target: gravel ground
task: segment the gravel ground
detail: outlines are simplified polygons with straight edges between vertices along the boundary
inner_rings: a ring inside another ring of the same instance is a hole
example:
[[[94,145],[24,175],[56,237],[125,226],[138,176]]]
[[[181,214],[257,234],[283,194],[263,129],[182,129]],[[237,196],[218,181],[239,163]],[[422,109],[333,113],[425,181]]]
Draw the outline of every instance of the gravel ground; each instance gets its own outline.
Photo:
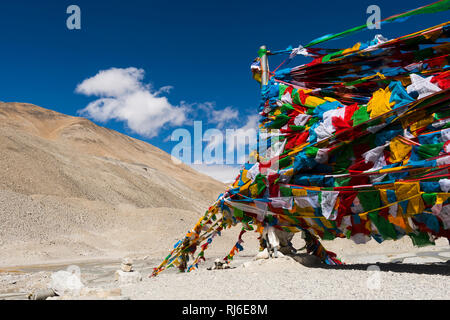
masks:
[[[404,299],[408,300],[423,299],[450,299],[450,272],[449,247],[438,247],[439,250],[383,255],[378,254],[355,256],[355,262],[348,261],[347,265],[331,267],[315,264],[313,257],[301,254],[293,258],[287,257],[265,260],[255,260],[252,254],[236,256],[231,265],[233,269],[219,270],[206,270],[218,256],[212,256],[196,270],[190,273],[180,273],[175,269],[168,269],[156,277],[149,278],[153,267],[160,263],[160,259],[149,258],[135,261],[134,268],[142,274],[143,280],[139,283],[123,286],[114,281],[114,272],[120,268],[120,261],[106,261],[75,263],[81,270],[81,280],[89,290],[121,290],[119,296],[106,297],[90,296],[63,296],[55,299],[103,299],[162,300],[273,300],[284,299],[291,300],[312,299],[389,300]],[[28,294],[48,287],[53,272],[66,269],[69,264],[62,265],[45,265],[24,267],[14,272],[0,271],[0,299],[26,299]],[[381,257],[387,262],[382,263],[372,263]]]
[[[122,294],[133,299],[174,299],[203,300],[207,299],[216,300],[228,299],[235,300],[262,300],[285,299],[289,300],[308,299],[406,299],[450,299],[450,265],[444,263],[424,266],[417,265],[405,265],[381,264],[377,266],[368,264],[352,266],[363,270],[346,269],[308,268],[288,257],[278,259],[251,261],[244,262],[234,269],[209,271],[205,269],[186,274],[172,273],[163,273],[155,278],[147,278],[137,285],[122,288]],[[384,271],[370,271],[377,267]]]

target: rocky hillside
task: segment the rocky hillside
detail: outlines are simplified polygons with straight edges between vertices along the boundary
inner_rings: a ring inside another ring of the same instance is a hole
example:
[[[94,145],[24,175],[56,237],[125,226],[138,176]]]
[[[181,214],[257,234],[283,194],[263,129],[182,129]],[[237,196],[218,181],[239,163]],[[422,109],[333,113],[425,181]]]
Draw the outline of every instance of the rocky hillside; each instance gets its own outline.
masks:
[[[182,164],[178,165],[171,161],[170,155],[149,144],[97,125],[87,119],[69,116],[29,104],[15,103],[0,103],[0,259],[5,263],[64,258],[70,256],[108,255],[118,250],[166,252],[176,237],[181,237],[225,188],[223,184]]]

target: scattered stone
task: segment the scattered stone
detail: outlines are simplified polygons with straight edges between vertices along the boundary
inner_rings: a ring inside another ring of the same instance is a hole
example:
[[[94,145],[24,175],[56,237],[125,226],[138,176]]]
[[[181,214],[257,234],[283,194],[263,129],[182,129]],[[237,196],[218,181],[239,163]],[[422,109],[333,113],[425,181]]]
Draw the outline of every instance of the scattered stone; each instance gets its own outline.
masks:
[[[122,260],[121,269],[124,272],[132,272],[133,270],[133,260],[130,258],[125,258]]]
[[[279,251],[274,251],[271,256],[267,248],[266,248],[262,251],[261,251],[256,255],[255,260],[265,259],[269,259],[270,257],[275,258],[282,258],[286,255]]]
[[[207,270],[214,270],[229,269],[233,269],[227,263],[223,262],[219,259],[216,259],[214,263],[214,266],[212,267],[207,268]]]
[[[28,298],[30,300],[46,300],[47,298],[56,296],[56,293],[50,288],[46,289],[37,290],[29,295]]]
[[[270,255],[269,257],[269,253],[266,247],[264,250],[259,252],[256,256],[255,258],[256,260],[263,259],[269,259]]]
[[[121,270],[117,270],[115,273],[115,281],[118,281],[120,285],[125,285],[134,284],[139,282],[142,281],[142,276],[139,271],[125,272]]]
[[[121,266],[121,270],[124,272],[132,272],[133,270],[133,269],[132,265],[130,265],[122,264]]]
[[[137,283],[141,281],[142,281],[142,277],[140,273],[141,272],[135,271],[133,269],[133,259],[129,258],[124,258],[122,261],[121,265],[121,269],[116,271],[115,276],[115,281],[118,281],[120,285],[125,285]]]

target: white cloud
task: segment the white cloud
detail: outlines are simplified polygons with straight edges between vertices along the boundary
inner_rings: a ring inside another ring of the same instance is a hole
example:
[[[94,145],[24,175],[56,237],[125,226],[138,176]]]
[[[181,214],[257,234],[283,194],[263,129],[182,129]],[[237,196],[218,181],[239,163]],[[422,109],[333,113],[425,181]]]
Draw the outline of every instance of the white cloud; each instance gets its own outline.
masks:
[[[255,144],[256,144],[256,136],[258,128],[258,123],[259,115],[252,115],[247,117],[247,120],[245,125],[241,127],[237,128],[234,128],[234,130],[231,136],[237,139],[237,146],[250,144],[250,145]],[[232,150],[233,146],[230,144],[231,145],[227,145],[228,151]],[[245,137],[246,137],[250,139],[249,143],[246,142]]]
[[[132,131],[149,138],[156,136],[163,126],[169,125],[174,126],[180,125],[185,122],[188,109],[187,105],[176,106],[172,105],[166,97],[160,95],[168,92],[173,88],[169,86],[162,87],[158,90],[152,90],[151,86],[143,82],[145,71],[141,69],[131,67],[124,69],[116,68],[100,71],[94,76],[85,80],[77,86],[76,92],[90,96],[98,96],[98,99],[90,103],[83,109],[78,112],[82,115],[89,117],[97,121],[104,122],[111,120],[124,121]]]
[[[239,111],[230,106],[223,108],[225,109],[217,110],[215,102],[205,102],[196,105],[195,108],[207,115],[208,123],[215,123],[219,129],[224,127],[226,123],[230,123],[233,120],[237,120],[239,117]]]
[[[222,165],[217,165],[195,164],[189,164],[193,169],[197,171],[207,175],[215,179],[224,183],[232,183],[238,175],[240,171],[240,166]]]
[[[219,110],[214,102],[195,103],[187,103],[182,101],[177,105],[172,105],[164,94],[168,94],[173,87],[165,86],[158,89],[152,88],[150,84],[144,83],[145,70],[131,67],[129,68],[112,68],[100,71],[95,75],[81,82],[76,88],[77,93],[97,97],[84,108],[79,110],[79,114],[103,123],[113,120],[124,122],[131,131],[148,138],[152,138],[158,135],[162,128],[186,125],[191,126],[195,118],[214,125],[222,135],[223,139],[216,139],[206,142],[207,146],[215,150],[215,146],[223,149],[223,143],[227,143],[225,153],[227,164],[236,163],[241,164],[245,162],[245,148],[252,150],[255,146],[259,115],[254,115],[246,117],[240,116],[239,111],[231,106]],[[228,166],[205,166],[204,169],[213,172],[216,177],[229,172]],[[237,159],[233,160],[231,155],[237,150]],[[163,142],[169,141],[169,134]],[[224,159],[218,163],[226,163]],[[218,179],[224,181],[225,177]]]
[[[212,115],[211,122],[217,123],[218,124],[218,128],[222,128],[228,121],[238,119],[239,114],[237,110],[236,110],[231,107],[226,107],[225,109],[221,110],[212,110]]]
[[[246,148],[250,152],[257,148],[256,142],[257,137],[258,123],[259,115],[252,115],[247,117],[246,123],[241,127],[235,127],[226,128],[224,132],[225,139],[222,140],[218,139],[213,140],[208,143],[207,148],[212,149],[220,147],[222,142],[226,142],[226,153],[233,153],[236,151],[237,158],[236,159],[236,163],[241,164],[245,163],[247,159],[248,152],[246,152]]]
[[[247,160],[247,155],[246,148],[248,148],[251,153],[255,148],[256,150],[258,123],[259,115],[252,115],[248,117],[245,125],[241,127],[235,129],[233,132],[227,139],[232,139],[234,142],[234,144],[230,143],[227,143],[227,148],[226,152],[233,152],[233,150],[236,150],[237,159],[237,163],[245,163]]]
[[[144,76],[144,70],[131,67],[125,69],[117,68],[113,68],[106,70],[99,71],[95,76],[87,79],[77,86],[76,92],[90,96],[92,95],[99,96],[118,97],[131,92],[139,91],[145,87],[142,83]]]

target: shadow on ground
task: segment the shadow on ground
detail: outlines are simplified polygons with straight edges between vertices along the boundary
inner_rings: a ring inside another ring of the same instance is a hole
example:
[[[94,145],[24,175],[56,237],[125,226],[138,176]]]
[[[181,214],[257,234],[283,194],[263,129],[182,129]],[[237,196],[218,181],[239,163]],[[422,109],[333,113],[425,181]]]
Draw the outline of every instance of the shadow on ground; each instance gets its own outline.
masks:
[[[425,274],[450,276],[450,260],[443,262],[439,262],[424,264],[420,264],[398,263],[394,262],[386,263],[366,263],[350,264],[330,266],[331,265],[326,265],[320,262],[319,258],[310,255],[306,253],[297,253],[297,254],[288,255],[299,263],[307,267],[324,269],[343,270],[362,270],[366,271],[370,267],[375,265],[379,267],[381,271],[385,272],[392,271],[390,272]]]

